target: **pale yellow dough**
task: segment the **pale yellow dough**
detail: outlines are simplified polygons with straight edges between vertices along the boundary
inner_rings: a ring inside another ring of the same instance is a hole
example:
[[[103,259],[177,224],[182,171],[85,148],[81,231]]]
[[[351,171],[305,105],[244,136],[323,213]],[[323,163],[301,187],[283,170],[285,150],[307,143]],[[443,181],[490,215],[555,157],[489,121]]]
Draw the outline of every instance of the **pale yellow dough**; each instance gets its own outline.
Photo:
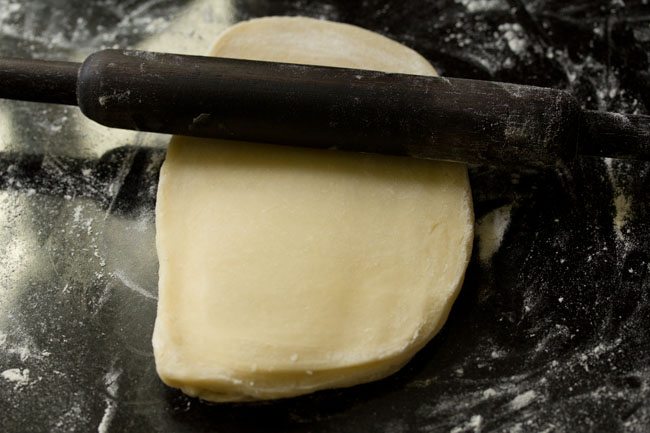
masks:
[[[233,401],[290,397],[332,387],[345,387],[385,377],[401,367],[440,330],[460,289],[471,250],[473,217],[467,171],[464,165],[373,155],[174,137],[161,172],[156,210],[157,248],[160,265],[158,314],[152,341],[158,374],[166,384],[209,401]],[[219,56],[341,66],[434,76],[435,70],[419,54],[383,36],[352,26],[304,18],[264,18],[235,25],[221,36],[210,53]]]

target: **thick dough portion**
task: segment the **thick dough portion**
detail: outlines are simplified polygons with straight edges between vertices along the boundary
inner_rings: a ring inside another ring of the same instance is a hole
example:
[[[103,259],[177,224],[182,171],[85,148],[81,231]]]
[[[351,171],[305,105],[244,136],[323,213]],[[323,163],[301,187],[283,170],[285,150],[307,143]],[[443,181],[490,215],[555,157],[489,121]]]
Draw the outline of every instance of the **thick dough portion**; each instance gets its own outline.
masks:
[[[289,397],[333,387],[350,386],[384,377],[396,371],[436,334],[445,321],[460,288],[471,251],[473,217],[467,171],[464,165],[403,158],[257,144],[174,137],[161,171],[156,212],[157,246],[160,268],[158,315],[152,340],[158,374],[166,384],[207,400],[232,401]],[[221,56],[340,66],[429,75],[436,72],[419,54],[387,38],[353,26],[303,18],[274,18],[258,19],[233,26],[220,37],[210,54]]]

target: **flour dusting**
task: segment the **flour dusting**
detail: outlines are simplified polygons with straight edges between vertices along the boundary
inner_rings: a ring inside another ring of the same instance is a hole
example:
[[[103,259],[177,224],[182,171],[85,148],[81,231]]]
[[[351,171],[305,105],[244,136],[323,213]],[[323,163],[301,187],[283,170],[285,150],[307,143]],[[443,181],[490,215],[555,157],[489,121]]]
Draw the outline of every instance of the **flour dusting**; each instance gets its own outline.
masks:
[[[80,424],[85,417],[80,401],[73,400],[69,408],[62,413],[52,424],[52,433],[74,432],[78,430]],[[76,394],[74,397],[79,398]]]
[[[11,368],[3,371],[0,375],[5,380],[14,384],[14,389],[16,390],[22,388],[30,383],[30,369]]]
[[[51,355],[50,352],[46,350],[40,350],[35,344],[29,335],[20,333],[19,333],[15,327],[13,330],[15,335],[9,336],[4,332],[0,331],[0,352],[16,356],[22,363],[30,359],[41,360]]]
[[[506,41],[509,48],[514,54],[521,55],[526,51],[528,44],[526,35],[521,25],[517,23],[505,23],[498,26],[498,30],[503,33],[503,37]]]
[[[122,370],[119,369],[111,368],[111,370],[104,375],[104,383],[106,387],[107,393],[113,398],[117,397],[117,393],[119,389],[119,385],[118,380],[121,374],[122,374]]]
[[[615,211],[612,223],[614,231],[618,240],[623,242],[624,238],[624,227],[630,215],[631,203],[631,197],[627,196],[619,185],[619,181],[617,176],[617,172],[614,167],[614,160],[611,158],[605,158],[604,161],[608,177],[614,191],[613,204]]]
[[[121,270],[117,270],[112,274],[119,279],[125,286],[134,292],[146,298],[156,300],[158,299],[158,297],[139,285],[133,281]]]
[[[499,10],[504,10],[508,8],[508,3],[504,0],[456,0],[456,3],[462,4],[468,12],[472,13],[488,11]]]
[[[512,206],[508,205],[496,209],[484,216],[477,222],[476,233],[478,237],[479,247],[479,258],[482,264],[488,265],[493,255],[498,251],[506,231],[510,222],[510,218]]]
[[[97,428],[97,433],[107,433],[116,412],[118,406],[117,401],[117,397],[119,389],[119,385],[118,380],[122,372],[122,370],[111,368],[111,370],[104,375],[104,383],[108,396],[104,398],[105,404],[105,409],[104,414]]]
[[[455,427],[449,432],[452,433],[475,432],[477,433],[481,431],[482,426],[483,422],[483,417],[480,415],[473,415],[467,422],[460,426]]]
[[[512,400],[510,401],[509,405],[512,410],[518,410],[523,408],[527,406],[533,402],[537,396],[536,392],[533,390],[529,390],[517,396]]]

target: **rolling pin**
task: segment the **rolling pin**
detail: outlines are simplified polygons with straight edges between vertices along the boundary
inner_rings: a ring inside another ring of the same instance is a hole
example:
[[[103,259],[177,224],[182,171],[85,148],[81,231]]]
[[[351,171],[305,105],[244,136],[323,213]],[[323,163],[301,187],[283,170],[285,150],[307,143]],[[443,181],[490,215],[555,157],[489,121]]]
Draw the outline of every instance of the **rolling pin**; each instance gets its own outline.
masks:
[[[650,116],[622,114],[582,110],[574,97],[562,90],[496,82],[388,73],[363,70],[126,50],[104,50],[92,54],[82,63],[25,59],[0,59],[0,98],[75,105],[90,119],[109,127],[151,132],[260,142],[408,156],[419,158],[494,165],[530,164],[553,165],[583,155],[650,160]]]

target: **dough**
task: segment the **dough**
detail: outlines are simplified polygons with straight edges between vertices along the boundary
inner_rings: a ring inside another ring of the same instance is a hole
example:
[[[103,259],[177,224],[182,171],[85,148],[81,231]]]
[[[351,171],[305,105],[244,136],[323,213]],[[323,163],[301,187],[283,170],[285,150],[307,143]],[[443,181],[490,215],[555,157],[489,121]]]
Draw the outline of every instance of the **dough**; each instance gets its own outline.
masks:
[[[158,314],[152,339],[157,370],[164,383],[210,401],[233,401],[290,397],[326,388],[349,386],[385,377],[400,368],[441,329],[463,280],[473,237],[473,216],[467,172],[465,165],[393,157],[236,142],[173,137],[161,172],[156,210],[157,248],[160,265]],[[211,53],[219,56],[341,66],[428,75],[436,72],[419,54],[389,39],[357,27],[305,18],[273,18],[253,20],[233,26],[219,38]]]

